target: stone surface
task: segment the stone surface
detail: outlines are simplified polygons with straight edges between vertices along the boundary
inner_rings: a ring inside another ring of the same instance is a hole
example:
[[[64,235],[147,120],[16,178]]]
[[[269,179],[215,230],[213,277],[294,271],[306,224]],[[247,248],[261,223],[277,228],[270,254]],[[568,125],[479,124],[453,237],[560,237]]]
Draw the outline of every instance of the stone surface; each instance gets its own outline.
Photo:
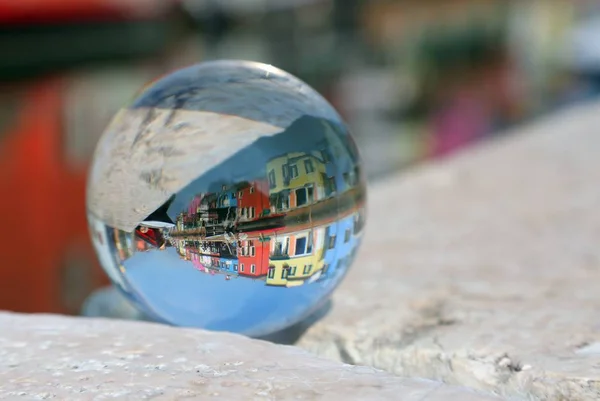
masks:
[[[501,398],[426,380],[400,378],[372,368],[353,366],[318,358],[296,347],[277,345],[236,335],[175,328],[155,324],[114,320],[74,318],[48,315],[25,315],[0,313],[0,399],[14,400],[50,399],[63,400],[144,399],[163,400],[206,399],[241,400],[374,400],[433,401],[493,401]]]
[[[304,334],[299,345],[320,355],[355,364],[372,366],[405,376],[425,377],[534,400],[600,400],[600,133],[600,105],[592,104],[556,115],[519,130],[519,134],[489,143],[437,164],[422,166],[374,185],[370,191],[368,221],[364,244],[350,273],[334,297],[331,311]]]

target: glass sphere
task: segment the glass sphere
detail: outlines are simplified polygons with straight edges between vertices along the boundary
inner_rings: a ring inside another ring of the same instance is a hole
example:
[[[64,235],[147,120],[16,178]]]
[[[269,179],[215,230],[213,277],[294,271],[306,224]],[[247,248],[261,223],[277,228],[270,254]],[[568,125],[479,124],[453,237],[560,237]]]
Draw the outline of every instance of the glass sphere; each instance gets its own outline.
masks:
[[[359,246],[365,220],[366,189],[358,151],[341,118],[324,98],[302,81],[272,66],[246,61],[212,61],[181,69],[155,80],[142,89],[133,100],[116,115],[98,142],[88,179],[87,210],[91,236],[100,262],[114,284],[144,313],[158,322],[259,336],[270,334],[299,322],[320,307],[344,277]]]

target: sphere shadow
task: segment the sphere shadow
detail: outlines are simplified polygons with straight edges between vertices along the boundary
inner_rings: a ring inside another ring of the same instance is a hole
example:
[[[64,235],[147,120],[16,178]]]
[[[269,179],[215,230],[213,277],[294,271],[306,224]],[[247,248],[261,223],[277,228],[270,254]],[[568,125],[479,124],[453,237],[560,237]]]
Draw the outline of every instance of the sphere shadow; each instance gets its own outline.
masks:
[[[103,318],[138,321],[155,322],[155,321],[136,308],[124,295],[113,286],[109,286],[98,290],[91,294],[85,302],[81,311],[81,315],[87,317]],[[333,303],[329,298],[318,309],[301,321],[291,326],[276,332],[267,335],[251,337],[257,339],[262,340],[281,345],[294,345],[309,328],[326,316],[332,308]]]
[[[316,323],[325,317],[332,310],[333,302],[329,299],[321,306],[317,310],[301,321],[285,329],[263,336],[253,337],[253,338],[270,342],[282,345],[292,345],[296,344],[306,331]]]

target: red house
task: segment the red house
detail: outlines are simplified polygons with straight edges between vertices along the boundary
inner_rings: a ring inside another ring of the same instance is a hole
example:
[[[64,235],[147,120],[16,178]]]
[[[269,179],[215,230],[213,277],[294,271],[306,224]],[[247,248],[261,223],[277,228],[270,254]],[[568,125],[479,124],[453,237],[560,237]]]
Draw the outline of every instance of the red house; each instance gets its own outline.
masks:
[[[258,240],[241,240],[238,250],[239,275],[250,277],[262,277],[267,275],[269,267],[269,262],[270,240],[266,240],[262,241]]]
[[[247,186],[237,192],[237,204],[238,222],[245,222],[257,220],[270,210],[269,197],[269,186],[268,181],[265,179],[250,182]]]

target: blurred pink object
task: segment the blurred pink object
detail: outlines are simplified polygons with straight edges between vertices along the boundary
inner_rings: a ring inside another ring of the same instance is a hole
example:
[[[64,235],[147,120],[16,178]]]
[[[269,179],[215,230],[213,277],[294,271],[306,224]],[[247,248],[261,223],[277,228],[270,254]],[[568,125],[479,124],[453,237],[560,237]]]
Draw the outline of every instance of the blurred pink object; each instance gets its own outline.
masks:
[[[490,123],[490,112],[485,102],[481,101],[471,90],[461,90],[452,97],[438,112],[433,114],[433,130],[434,134],[432,152],[432,157],[442,157],[463,147],[483,135],[487,133]]]

